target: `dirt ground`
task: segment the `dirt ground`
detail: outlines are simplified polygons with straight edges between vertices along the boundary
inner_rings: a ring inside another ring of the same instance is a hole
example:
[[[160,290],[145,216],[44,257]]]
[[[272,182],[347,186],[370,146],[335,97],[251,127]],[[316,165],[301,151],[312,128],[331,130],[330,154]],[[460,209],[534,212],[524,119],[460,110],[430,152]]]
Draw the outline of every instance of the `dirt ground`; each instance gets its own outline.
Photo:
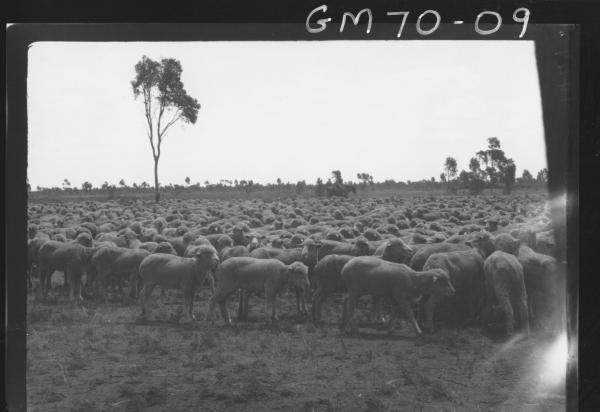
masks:
[[[85,307],[71,305],[60,291],[61,275],[57,271],[53,280],[56,288],[45,301],[32,292],[28,298],[27,365],[27,391],[28,411],[173,411],[270,410],[293,411],[490,411],[552,411],[565,409],[564,387],[553,374],[556,363],[551,354],[556,335],[536,333],[506,341],[495,341],[483,336],[477,329],[443,330],[417,338],[408,324],[400,325],[391,336],[383,326],[369,321],[370,313],[366,300],[358,312],[359,330],[355,334],[341,335],[338,327],[342,296],[333,296],[324,305],[324,325],[318,328],[296,315],[294,298],[287,294],[279,299],[280,322],[275,326],[265,322],[263,297],[251,298],[250,321],[225,328],[220,317],[211,328],[204,321],[210,290],[202,290],[198,294],[194,310],[200,320],[192,324],[180,324],[181,299],[177,292],[168,292],[161,299],[159,291],[155,291],[158,322],[141,321],[139,304],[115,299],[102,304],[86,303]],[[229,309],[235,315],[235,299],[230,298]]]

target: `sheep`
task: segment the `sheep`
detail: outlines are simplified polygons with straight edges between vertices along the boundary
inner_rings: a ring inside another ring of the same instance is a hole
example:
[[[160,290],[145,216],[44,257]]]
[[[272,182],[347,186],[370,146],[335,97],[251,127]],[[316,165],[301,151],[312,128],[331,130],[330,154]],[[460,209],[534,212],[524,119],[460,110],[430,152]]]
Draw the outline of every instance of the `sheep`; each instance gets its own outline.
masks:
[[[235,246],[228,246],[222,249],[219,254],[221,262],[222,262],[232,257],[245,257],[243,256],[250,257],[250,252],[246,246],[240,245]]]
[[[152,253],[169,254],[177,256],[178,254],[170,243],[165,241],[166,242],[159,242],[156,247]]]
[[[521,327],[525,333],[529,333],[529,326],[527,296],[523,270],[522,266],[514,255],[501,251],[496,251],[485,260],[484,265],[486,297],[486,301],[483,315],[484,327],[488,326],[491,319],[492,307],[497,304],[502,315],[504,326],[504,333],[508,336],[512,335],[514,330],[515,316],[517,316]]]
[[[310,274],[318,261],[318,255],[321,245],[310,239],[305,239],[302,248],[287,249],[265,248],[254,249],[249,256],[261,259],[277,259],[288,265],[296,261],[304,263],[309,269]],[[297,307],[298,313],[302,315],[308,315],[308,311],[306,307],[305,296],[305,289],[295,289]],[[241,295],[239,313],[243,319],[247,313],[247,301],[244,294]]]
[[[429,256],[423,267],[423,270],[440,269],[447,273],[455,290],[455,295],[450,299],[451,307],[446,313],[451,313],[456,326],[458,318],[467,322],[473,321],[481,311],[485,291],[484,286],[484,259],[477,249],[440,253],[435,253]],[[433,332],[435,309],[440,299],[433,295],[425,299],[425,331]]]
[[[40,277],[40,286],[42,294],[45,298],[47,294],[50,284],[51,276],[55,270],[52,264],[52,254],[66,243],[54,240],[48,240],[41,245],[38,251],[37,257],[38,259],[37,264]]]
[[[226,258],[227,253],[218,253],[216,249],[208,242],[208,244],[191,245],[185,250],[184,257],[194,257],[196,251],[204,247],[212,248],[218,255],[221,262]],[[206,280],[208,280],[211,291],[214,293],[215,289],[215,278],[212,270],[207,273]],[[239,253],[242,255],[246,255],[241,251],[233,251],[230,253]],[[226,250],[231,248],[225,248],[222,252]]]
[[[385,242],[378,246],[373,255],[374,256],[381,256],[384,260],[397,263],[406,263],[411,257],[413,253],[412,249],[400,238],[392,238],[385,241]]]
[[[431,254],[435,253],[442,253],[454,251],[462,251],[471,249],[471,247],[467,245],[458,243],[443,243],[427,244],[416,251],[410,260],[409,266],[414,270],[419,271],[423,269],[423,266]]]
[[[42,286],[42,295],[46,297],[50,282],[50,277],[55,270],[63,271],[70,284],[70,300],[73,301],[77,300],[82,302],[81,289],[81,279],[84,273],[89,271],[92,255],[96,249],[91,247],[87,247],[75,242],[73,243],[56,243],[49,241],[40,246],[39,257],[40,283]]]
[[[418,272],[403,264],[388,262],[376,257],[367,256],[353,258],[343,268],[341,273],[347,287],[347,296],[344,302],[344,310],[340,329],[345,332],[347,325],[351,322],[357,301],[360,296],[367,295],[388,298],[397,305],[408,318],[417,334],[423,334],[414,316],[410,302],[420,299],[423,294],[433,295],[441,297],[453,295],[454,290],[447,273],[439,269],[433,269],[428,271]],[[390,321],[390,333],[393,329],[395,311],[392,311],[392,317]]]
[[[313,275],[310,281],[315,290],[312,298],[311,315],[312,321],[316,324],[320,323],[321,318],[323,301],[331,294],[337,292],[344,292],[346,288],[344,281],[341,275],[341,271],[345,264],[356,256],[331,254],[321,259],[314,268]]]
[[[129,283],[129,295],[133,298],[137,296],[137,289],[140,262],[151,253],[149,251],[141,249],[131,249],[116,247],[103,247],[94,252],[91,260],[94,270],[95,279],[89,279],[90,283],[96,279],[100,296],[104,299],[105,293],[105,284],[109,276],[128,275]]]
[[[527,296],[528,308],[530,320],[535,320],[536,322],[545,315],[551,319],[556,312],[556,306],[560,307],[559,295],[559,286],[560,282],[559,273],[559,265],[555,258],[550,256],[535,252],[533,249],[527,246],[520,246],[517,256],[518,262],[522,265]]]
[[[28,240],[27,254],[28,258],[27,269],[27,277],[28,289],[33,287],[32,279],[32,274],[34,266],[39,270],[38,261],[38,256],[40,247],[48,240],[36,237]]]
[[[167,254],[152,254],[143,259],[139,267],[140,278],[142,279],[143,287],[140,293],[141,298],[142,316],[149,321],[154,319],[149,307],[149,299],[155,286],[159,285],[164,289],[180,289],[183,294],[184,323],[195,320],[193,313],[193,302],[196,289],[204,280],[208,272],[215,269],[219,263],[219,258],[214,248],[207,246],[201,246],[196,250],[194,258],[188,258]]]
[[[117,246],[122,247],[128,247],[128,241],[125,235],[118,235],[114,232],[110,233],[102,233],[98,235],[95,239],[95,240],[100,241],[110,241],[116,244]]]
[[[258,236],[253,236],[248,245],[247,246],[248,251],[251,252],[254,250],[265,246],[265,241],[266,237],[264,235],[260,235]]]
[[[214,309],[218,303],[222,316],[227,325],[231,325],[231,318],[226,307],[227,298],[240,288],[245,292],[265,292],[267,317],[270,311],[270,321],[277,321],[276,306],[276,295],[287,283],[297,289],[305,289],[309,287],[308,274],[308,267],[301,262],[297,262],[287,265],[276,259],[259,259],[251,257],[233,257],[222,263],[217,270],[218,287],[210,301],[207,320],[214,323]]]
[[[195,240],[195,235],[188,232],[181,237],[172,239],[169,241],[179,256],[184,256],[187,248],[192,245]]]
[[[520,241],[508,233],[501,233],[493,238],[493,242],[495,246],[496,250],[500,250],[511,254],[516,255],[518,252],[520,244]]]
[[[362,256],[371,254],[368,243],[364,237],[359,237],[354,244],[325,239],[325,240],[319,242],[320,246],[319,253],[320,258],[333,254],[344,255]]]

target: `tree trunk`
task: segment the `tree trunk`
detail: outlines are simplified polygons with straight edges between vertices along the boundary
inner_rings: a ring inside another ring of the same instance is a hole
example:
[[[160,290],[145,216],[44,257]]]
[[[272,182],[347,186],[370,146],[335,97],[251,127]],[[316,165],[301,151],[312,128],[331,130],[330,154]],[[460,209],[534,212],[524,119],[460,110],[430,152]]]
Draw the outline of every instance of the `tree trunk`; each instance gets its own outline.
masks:
[[[158,158],[154,158],[154,168],[155,188],[155,203],[158,203],[160,199],[159,187],[158,178]]]

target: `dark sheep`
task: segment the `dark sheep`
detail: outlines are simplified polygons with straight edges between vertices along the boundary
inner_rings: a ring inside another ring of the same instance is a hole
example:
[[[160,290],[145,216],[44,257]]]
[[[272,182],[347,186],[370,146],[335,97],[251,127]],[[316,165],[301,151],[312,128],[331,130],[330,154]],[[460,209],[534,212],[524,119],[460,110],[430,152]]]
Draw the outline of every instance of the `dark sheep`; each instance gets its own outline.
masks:
[[[525,333],[529,333],[529,325],[527,296],[523,270],[522,266],[514,255],[500,251],[496,251],[489,256],[485,261],[484,265],[486,296],[483,318],[485,328],[490,324],[492,307],[497,305],[502,316],[503,325],[505,334],[509,336],[513,334],[515,321],[515,317],[518,320],[521,328]]]
[[[451,319],[452,327],[475,321],[483,306],[485,289],[484,272],[484,259],[477,249],[431,254],[424,265],[422,270],[441,269],[447,273],[455,290],[455,295],[445,299],[447,303],[445,313],[452,314]],[[425,329],[433,332],[435,310],[440,298],[432,296],[425,300]]]
[[[396,305],[407,317],[419,336],[422,332],[414,316],[410,302],[418,299],[425,294],[439,296],[446,296],[454,293],[448,274],[441,270],[435,269],[425,272],[417,272],[405,265],[385,261],[376,257],[356,257],[348,262],[342,269],[342,276],[347,287],[348,295],[345,302],[341,328],[345,330],[347,325],[351,322],[356,304],[359,297],[365,295],[370,295],[374,298],[387,298]],[[395,311],[392,311],[392,318],[390,322],[390,332],[394,325]]]
[[[321,319],[322,307],[324,300],[333,293],[346,291],[345,283],[341,275],[341,271],[345,264],[356,256],[331,254],[325,257],[318,262],[314,269],[312,278],[310,280],[311,285],[315,290],[313,295],[311,311],[311,316],[314,323],[319,323]]]
[[[470,246],[464,244],[446,243],[437,243],[435,244],[429,244],[425,245],[415,252],[410,261],[409,266],[413,269],[417,271],[422,270],[424,265],[426,261],[432,254],[437,253],[443,253],[455,251],[463,251],[472,249]]]

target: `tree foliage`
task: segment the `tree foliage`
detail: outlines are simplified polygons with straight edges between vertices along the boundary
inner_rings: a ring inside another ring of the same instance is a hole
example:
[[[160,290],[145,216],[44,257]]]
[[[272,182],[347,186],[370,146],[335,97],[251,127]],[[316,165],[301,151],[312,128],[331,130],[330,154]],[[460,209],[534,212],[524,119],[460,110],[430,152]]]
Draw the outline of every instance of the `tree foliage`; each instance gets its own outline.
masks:
[[[357,179],[362,182],[362,186],[363,190],[366,189],[367,185],[372,185],[374,180],[373,176],[367,173],[362,172],[364,173],[357,173]]]
[[[316,195],[319,196],[323,196],[325,193],[325,188],[323,182],[321,178],[317,178],[315,190]]]
[[[446,182],[450,182],[456,176],[457,172],[457,162],[455,158],[451,157],[447,157],[444,164],[444,171],[446,175]]]
[[[343,181],[341,173],[339,170],[335,170],[333,171],[332,172],[332,177],[334,180],[334,184],[338,185],[342,185],[343,183]]]
[[[536,179],[538,183],[547,183],[548,181],[548,169],[546,168],[542,168],[538,173]]]

